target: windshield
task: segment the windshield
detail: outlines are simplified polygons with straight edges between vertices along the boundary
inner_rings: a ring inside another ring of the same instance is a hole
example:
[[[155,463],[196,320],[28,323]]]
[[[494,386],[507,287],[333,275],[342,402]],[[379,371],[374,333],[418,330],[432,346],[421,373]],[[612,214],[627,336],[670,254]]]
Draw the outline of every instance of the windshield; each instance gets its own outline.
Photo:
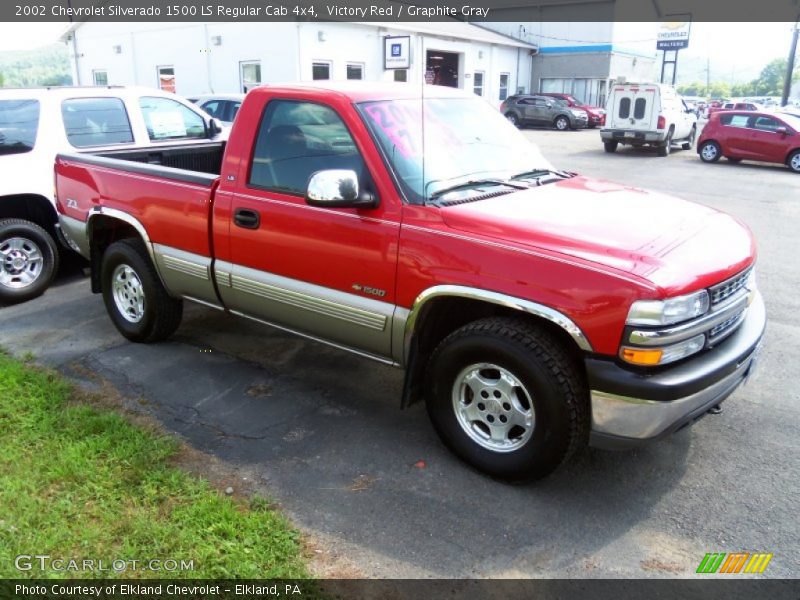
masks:
[[[364,118],[391,165],[409,201],[413,203],[423,203],[438,191],[476,179],[507,179],[522,172],[552,168],[536,146],[531,143],[495,109],[478,97],[474,98],[426,98],[424,126],[421,116],[421,99],[392,100],[362,103],[359,107]]]
[[[35,100],[23,99],[19,100],[0,100],[0,155],[13,154],[28,152],[33,149],[38,128],[39,118],[39,102]]]

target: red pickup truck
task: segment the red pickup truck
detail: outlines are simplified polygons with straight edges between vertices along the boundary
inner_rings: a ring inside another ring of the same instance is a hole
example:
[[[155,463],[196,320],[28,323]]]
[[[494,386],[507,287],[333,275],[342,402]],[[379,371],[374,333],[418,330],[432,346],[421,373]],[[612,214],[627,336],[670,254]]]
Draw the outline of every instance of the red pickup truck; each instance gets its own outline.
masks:
[[[142,153],[104,157],[63,153],[56,158],[57,204],[63,229],[71,244],[91,262],[91,291],[102,294],[111,319],[122,335],[135,342],[155,342],[173,334],[180,322],[185,299],[306,336],[406,370],[403,406],[424,398],[435,429],[454,452],[485,473],[515,481],[544,477],[582,446],[627,447],[661,438],[695,421],[731,394],[751,372],[766,323],[765,308],[755,285],[755,243],[748,229],[729,215],[672,197],[553,169],[522,134],[480,98],[446,87],[317,83],[310,85],[272,86],[251,91],[244,101],[218,164],[207,158],[204,173],[149,164]]]

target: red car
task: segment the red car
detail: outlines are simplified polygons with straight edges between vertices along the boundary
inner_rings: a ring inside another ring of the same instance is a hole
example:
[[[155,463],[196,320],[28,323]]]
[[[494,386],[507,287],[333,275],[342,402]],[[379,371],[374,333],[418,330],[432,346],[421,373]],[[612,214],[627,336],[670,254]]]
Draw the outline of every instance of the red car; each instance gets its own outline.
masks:
[[[698,141],[697,151],[704,162],[717,162],[722,155],[732,162],[738,162],[744,159],[785,164],[795,173],[800,173],[800,117],[789,114],[777,114],[765,112],[737,111],[725,111],[712,114]]]
[[[226,143],[209,143],[207,148],[169,146],[156,164],[138,162],[135,148],[108,155],[60,154],[56,161],[57,203],[64,235],[92,263],[91,290],[102,294],[112,323],[133,342],[163,341],[179,327],[185,299],[328,343],[366,358],[407,369],[402,405],[424,399],[437,432],[460,457],[491,475],[516,480],[543,477],[584,444],[616,448],[657,440],[689,424],[723,401],[748,375],[765,327],[767,313],[755,285],[755,242],[749,230],[733,218],[708,207],[640,189],[553,169],[518,130],[482,99],[462,90],[432,85],[421,98],[419,85],[315,82],[308,85],[258,87],[246,95]],[[344,382],[359,379],[339,354],[326,367]],[[385,400],[377,390],[376,407]]]
[[[605,125],[605,110],[600,107],[587,105],[579,101],[569,94],[561,93],[547,93],[541,92],[535,95],[558,98],[566,101],[570,107],[580,108],[587,112],[588,116],[588,127],[590,128]]]
[[[709,106],[708,111],[709,116],[717,112],[734,110],[739,111],[759,111],[764,108],[754,103],[746,102],[726,102],[724,103],[713,103]]]

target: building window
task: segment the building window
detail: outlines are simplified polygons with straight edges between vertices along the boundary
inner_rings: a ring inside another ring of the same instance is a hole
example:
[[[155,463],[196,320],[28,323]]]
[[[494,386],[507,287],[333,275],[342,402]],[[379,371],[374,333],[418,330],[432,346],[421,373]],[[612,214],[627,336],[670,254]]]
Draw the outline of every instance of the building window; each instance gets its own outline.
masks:
[[[408,73],[407,69],[398,69],[394,71],[394,82],[406,82],[408,81],[407,77]]]
[[[476,95],[480,96],[484,96],[484,73],[480,71],[476,71],[473,76],[473,90]]]
[[[158,78],[158,87],[163,91],[174,93],[176,92],[175,69],[171,66],[157,66]]]
[[[262,81],[261,76],[261,65],[260,61],[244,61],[240,63],[240,74],[241,88],[243,93],[247,93],[251,89],[260,85]]]
[[[312,80],[330,80],[331,63],[329,62],[317,61],[312,63]]]
[[[501,101],[507,99],[508,95],[509,77],[510,77],[508,73],[500,73],[499,90],[499,98]]]
[[[347,63],[347,80],[362,80],[364,77],[364,65],[359,63]]]
[[[106,70],[93,70],[92,73],[93,81],[94,85],[99,86],[108,86],[108,75]]]

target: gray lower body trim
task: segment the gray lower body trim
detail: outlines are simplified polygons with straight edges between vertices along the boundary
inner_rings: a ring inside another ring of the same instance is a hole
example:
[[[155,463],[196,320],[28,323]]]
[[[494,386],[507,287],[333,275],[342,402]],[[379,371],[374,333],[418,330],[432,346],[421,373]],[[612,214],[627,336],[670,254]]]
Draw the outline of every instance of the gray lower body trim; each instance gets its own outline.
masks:
[[[217,307],[219,303],[211,277],[211,270],[212,258],[191,253],[159,244],[153,244],[153,251],[157,269],[161,276],[162,280],[170,295],[178,297],[187,297]]]
[[[58,217],[60,226],[62,233],[71,247],[85,258],[89,260],[90,254],[90,249],[89,240],[87,234],[87,223],[59,213]]]
[[[257,319],[267,323],[350,349],[358,349],[369,356],[391,357],[392,320],[395,305],[272,274],[223,261],[215,261],[214,273],[223,302],[232,312]]]

